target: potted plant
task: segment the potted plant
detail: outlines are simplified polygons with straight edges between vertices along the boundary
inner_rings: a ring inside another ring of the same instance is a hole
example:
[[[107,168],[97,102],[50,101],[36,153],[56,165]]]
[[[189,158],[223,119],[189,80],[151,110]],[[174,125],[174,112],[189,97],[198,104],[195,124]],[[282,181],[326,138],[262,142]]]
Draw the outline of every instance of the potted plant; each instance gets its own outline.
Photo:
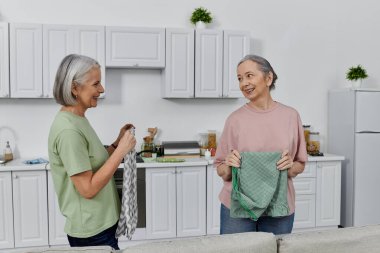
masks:
[[[366,70],[360,65],[359,65],[355,67],[350,67],[346,74],[346,79],[352,81],[353,87],[354,88],[359,88],[361,85],[362,79],[364,79],[368,77]]]
[[[211,23],[213,19],[211,15],[211,12],[206,9],[207,8],[199,7],[194,10],[191,16],[190,20],[192,24],[196,25],[196,28],[200,29],[205,28],[205,24],[207,24]]]

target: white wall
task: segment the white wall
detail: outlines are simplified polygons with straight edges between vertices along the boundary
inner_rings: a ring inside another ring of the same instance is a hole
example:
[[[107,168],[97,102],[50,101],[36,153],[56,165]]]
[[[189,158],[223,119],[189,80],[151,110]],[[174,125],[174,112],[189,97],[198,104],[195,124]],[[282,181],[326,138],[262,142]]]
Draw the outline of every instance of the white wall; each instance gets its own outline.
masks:
[[[367,69],[370,76],[363,85],[370,87],[379,87],[380,51],[380,24],[378,14],[380,10],[380,3],[374,0],[353,1],[323,0],[317,1],[299,0],[277,1],[227,0],[189,1],[167,0],[141,0],[137,1],[117,0],[67,0],[63,1],[41,0],[0,0],[0,13],[2,22],[15,22],[63,24],[79,24],[164,27],[192,27],[188,20],[193,8],[203,6],[211,10],[215,17],[213,28],[226,29],[250,30],[253,48],[252,52],[263,56],[271,62],[279,77],[276,89],[273,94],[274,99],[294,107],[298,110],[304,123],[310,124],[321,133],[322,149],[326,146],[327,126],[327,91],[332,88],[348,86],[345,76],[346,68],[360,63]],[[245,99],[160,99],[160,70],[135,70],[107,69],[106,73],[107,93],[106,98],[100,102],[97,108],[88,110],[88,117],[104,143],[111,143],[117,135],[119,129],[124,122],[133,122],[137,127],[137,136],[140,145],[147,128],[157,126],[160,130],[159,140],[183,140],[196,139],[198,132],[215,129],[220,133],[223,128],[224,121],[228,114],[245,103]],[[51,99],[0,99],[0,147],[3,148],[5,139],[9,139],[15,146],[16,155],[26,157],[47,155],[47,137],[50,125],[59,106]]]

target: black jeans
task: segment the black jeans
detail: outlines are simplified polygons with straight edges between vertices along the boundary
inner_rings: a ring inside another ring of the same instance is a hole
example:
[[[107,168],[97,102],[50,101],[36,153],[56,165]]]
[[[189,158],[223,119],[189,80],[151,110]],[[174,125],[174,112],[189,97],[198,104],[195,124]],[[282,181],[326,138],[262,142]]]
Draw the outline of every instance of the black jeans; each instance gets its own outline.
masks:
[[[96,235],[86,238],[78,238],[67,235],[68,239],[69,242],[71,247],[75,247],[94,246],[111,246],[114,250],[119,250],[118,244],[118,240],[115,236],[116,229],[117,227],[117,222],[115,225],[103,231]]]

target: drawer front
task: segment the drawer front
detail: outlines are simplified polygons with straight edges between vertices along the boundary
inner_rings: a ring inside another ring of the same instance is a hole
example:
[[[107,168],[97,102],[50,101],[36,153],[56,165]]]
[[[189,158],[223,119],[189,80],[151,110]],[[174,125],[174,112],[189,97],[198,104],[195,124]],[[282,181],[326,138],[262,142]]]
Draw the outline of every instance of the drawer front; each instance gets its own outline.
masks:
[[[293,182],[296,194],[315,194],[316,192],[316,179],[314,178],[298,178],[300,179],[295,179]]]
[[[305,168],[303,172],[304,173],[298,174],[296,178],[305,177],[316,177],[316,162],[307,162],[305,166]]]

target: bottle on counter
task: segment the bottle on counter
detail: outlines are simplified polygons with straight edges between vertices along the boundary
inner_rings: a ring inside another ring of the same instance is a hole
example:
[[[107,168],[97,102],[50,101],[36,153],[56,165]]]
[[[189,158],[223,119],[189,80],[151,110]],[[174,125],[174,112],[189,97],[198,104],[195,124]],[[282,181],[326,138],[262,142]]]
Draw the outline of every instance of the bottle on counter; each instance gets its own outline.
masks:
[[[5,148],[4,151],[4,159],[6,162],[9,161],[13,160],[13,155],[12,150],[9,144],[9,142],[8,140]]]

